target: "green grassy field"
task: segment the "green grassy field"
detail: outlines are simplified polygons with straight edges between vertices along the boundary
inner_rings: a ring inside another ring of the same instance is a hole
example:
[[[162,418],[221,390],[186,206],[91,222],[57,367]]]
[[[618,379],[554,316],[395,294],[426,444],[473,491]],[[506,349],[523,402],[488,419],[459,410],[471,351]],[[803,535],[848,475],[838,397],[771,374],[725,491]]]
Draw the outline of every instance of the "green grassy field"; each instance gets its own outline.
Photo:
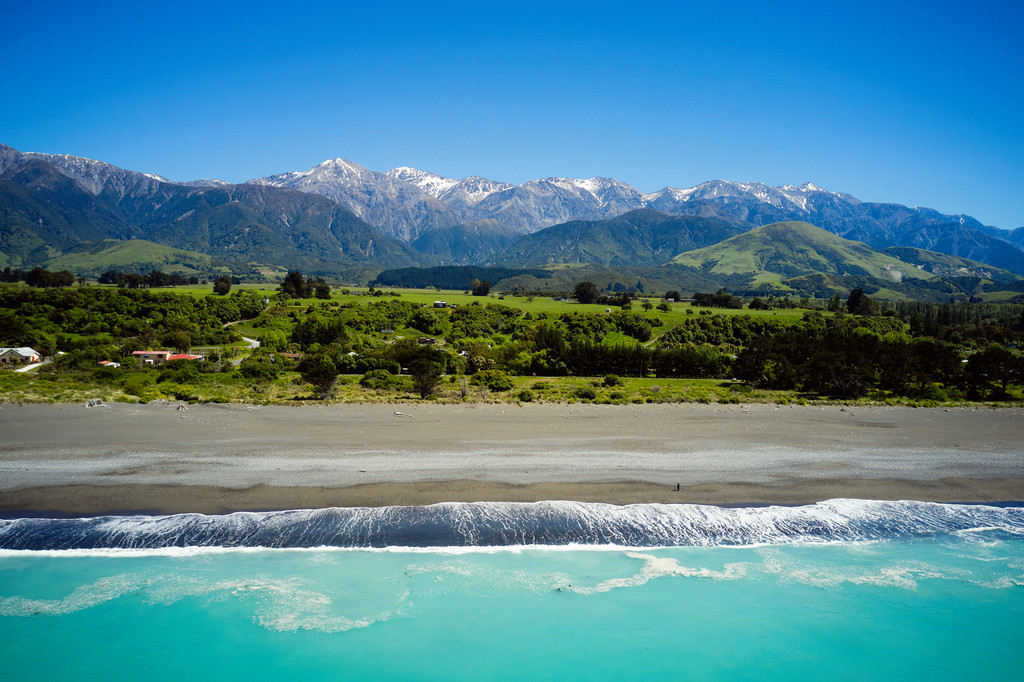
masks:
[[[107,240],[93,250],[66,254],[52,259],[45,264],[50,271],[66,270],[83,273],[97,273],[110,269],[131,268],[140,264],[148,264],[169,274],[174,273],[185,275],[214,272],[230,274],[230,269],[226,266],[215,266],[213,257],[201,253],[173,248],[140,239],[134,239],[126,241]]]
[[[609,306],[601,304],[580,304],[572,300],[557,301],[549,297],[525,297],[508,295],[501,297],[494,295],[483,297],[474,296],[461,291],[388,289],[399,294],[401,299],[430,306],[437,300],[461,306],[475,303],[486,305],[490,303],[508,306],[532,313],[552,313],[556,314],[571,313],[599,314],[620,309],[616,306]],[[665,312],[655,308],[662,300],[657,297],[647,297],[648,301],[655,307],[645,313],[649,317],[657,317],[665,321],[666,326],[672,326],[695,314],[706,311],[710,314],[737,315],[749,315],[757,317],[775,317],[782,319],[800,320],[807,310],[802,309],[754,310],[745,309],[703,308],[692,306],[688,303],[669,303],[671,311]],[[331,299],[343,303],[364,303],[382,299],[365,296],[366,289],[351,289],[352,293],[358,291],[363,295],[332,293]],[[644,313],[642,296],[633,302],[631,312]],[[302,299],[303,303],[311,304],[321,302],[316,299]]]
[[[521,309],[525,312],[558,314],[575,312],[590,314],[601,314],[608,310],[615,311],[619,307],[600,304],[579,304],[573,300],[559,301],[547,296],[530,297],[494,294],[483,297],[475,296],[456,290],[412,289],[389,288],[385,290],[389,295],[382,298],[369,295],[367,288],[347,288],[348,294],[342,293],[343,287],[332,290],[330,301],[342,304],[367,304],[374,301],[387,300],[392,292],[397,293],[401,300],[432,306],[435,301],[442,301],[459,306],[475,303],[486,305],[490,303]],[[682,321],[687,316],[707,311],[711,314],[744,315],[799,320],[807,310],[797,309],[760,310],[695,307],[686,302],[670,303],[671,311],[666,313],[655,308],[647,312],[648,316],[662,318],[669,324]],[[153,291],[165,291],[200,298],[214,295],[210,284],[177,286]],[[232,285],[231,291],[250,290],[264,293],[268,299],[280,292],[277,287],[266,283]],[[644,313],[641,303],[646,300],[656,307],[661,301],[660,297],[639,297],[634,301],[631,312]],[[307,306],[325,303],[320,298],[291,299],[290,304]]]
[[[0,370],[0,402],[11,404],[27,403],[80,404],[96,399],[112,402],[145,402],[162,401],[196,403],[249,403],[267,405],[312,405],[351,403],[408,403],[427,402],[447,404],[466,403],[585,403],[618,405],[699,403],[730,405],[753,404],[779,404],[901,405],[915,407],[953,406],[958,405],[1024,406],[1024,398],[1019,387],[1013,387],[1010,399],[999,403],[980,403],[920,401],[878,394],[854,401],[830,400],[821,396],[803,395],[795,391],[759,390],[728,380],[622,378],[612,386],[606,377],[510,377],[513,387],[506,391],[490,391],[473,383],[472,377],[453,375],[445,376],[436,394],[424,401],[415,393],[409,376],[399,376],[388,389],[371,389],[360,386],[360,375],[340,375],[330,399],[320,400],[296,372],[284,372],[274,381],[251,383],[232,373],[202,375],[198,381],[187,384],[168,382],[149,386],[135,394],[115,385]]]

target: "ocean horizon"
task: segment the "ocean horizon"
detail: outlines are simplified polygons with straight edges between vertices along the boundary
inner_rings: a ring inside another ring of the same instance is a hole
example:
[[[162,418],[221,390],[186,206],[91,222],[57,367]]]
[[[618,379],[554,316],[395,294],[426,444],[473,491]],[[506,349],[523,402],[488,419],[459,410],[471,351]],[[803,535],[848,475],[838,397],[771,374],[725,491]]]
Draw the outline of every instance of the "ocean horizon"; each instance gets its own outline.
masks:
[[[574,503],[449,503],[431,506],[143,516],[0,520],[0,649],[8,679],[194,678],[499,679],[1013,679],[1024,669],[1024,511],[1021,507],[831,499],[805,506],[729,508],[697,505],[613,505]]]

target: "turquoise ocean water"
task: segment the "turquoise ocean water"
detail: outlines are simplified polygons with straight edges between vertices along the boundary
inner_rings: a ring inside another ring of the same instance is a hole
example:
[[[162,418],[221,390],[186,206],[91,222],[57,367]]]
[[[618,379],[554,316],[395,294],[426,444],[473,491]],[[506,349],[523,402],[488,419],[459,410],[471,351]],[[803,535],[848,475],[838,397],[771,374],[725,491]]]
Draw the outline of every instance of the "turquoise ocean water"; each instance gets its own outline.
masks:
[[[0,587],[0,658],[4,679],[393,679],[472,680],[793,679],[1007,680],[1024,678],[1024,508],[839,500],[806,507],[731,510],[683,505],[468,505],[247,515],[0,521]]]

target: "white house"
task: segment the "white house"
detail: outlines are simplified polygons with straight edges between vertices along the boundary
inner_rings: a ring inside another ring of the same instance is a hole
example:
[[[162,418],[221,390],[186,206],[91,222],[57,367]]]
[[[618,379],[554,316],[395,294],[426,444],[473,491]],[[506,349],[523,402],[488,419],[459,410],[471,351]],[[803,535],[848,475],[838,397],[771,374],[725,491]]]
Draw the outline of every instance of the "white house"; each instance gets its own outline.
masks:
[[[20,347],[16,348],[10,347],[0,347],[0,366],[11,366],[15,365],[36,363],[40,362],[40,354],[32,348],[26,347]]]

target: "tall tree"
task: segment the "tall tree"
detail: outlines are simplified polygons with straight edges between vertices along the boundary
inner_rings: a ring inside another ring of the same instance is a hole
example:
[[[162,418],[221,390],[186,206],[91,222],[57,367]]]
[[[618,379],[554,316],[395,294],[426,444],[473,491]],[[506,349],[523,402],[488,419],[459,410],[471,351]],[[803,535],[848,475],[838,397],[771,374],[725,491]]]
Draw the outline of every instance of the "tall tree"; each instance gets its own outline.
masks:
[[[301,272],[293,271],[288,273],[282,282],[280,289],[283,292],[294,298],[309,298],[312,294],[312,285],[306,281]]]
[[[593,303],[599,298],[600,294],[598,287],[593,282],[587,281],[583,281],[576,284],[573,296],[579,303],[584,304]]]
[[[874,301],[864,293],[863,289],[859,288],[854,288],[850,293],[847,303],[847,309],[850,314],[869,316],[875,314],[876,305]]]
[[[225,295],[229,293],[232,283],[230,278],[226,276],[222,276],[216,280],[213,286],[213,292],[218,295]]]
[[[313,284],[314,294],[317,299],[330,299],[331,289],[329,285],[322,279],[317,279]]]
[[[337,367],[328,355],[319,353],[314,355],[304,358],[299,369],[301,375],[304,381],[313,385],[321,399],[326,399],[331,395],[339,373]]]
[[[425,358],[419,358],[410,363],[408,368],[408,372],[412,379],[413,383],[421,398],[425,398],[434,393],[441,380],[442,369],[440,365]]]

